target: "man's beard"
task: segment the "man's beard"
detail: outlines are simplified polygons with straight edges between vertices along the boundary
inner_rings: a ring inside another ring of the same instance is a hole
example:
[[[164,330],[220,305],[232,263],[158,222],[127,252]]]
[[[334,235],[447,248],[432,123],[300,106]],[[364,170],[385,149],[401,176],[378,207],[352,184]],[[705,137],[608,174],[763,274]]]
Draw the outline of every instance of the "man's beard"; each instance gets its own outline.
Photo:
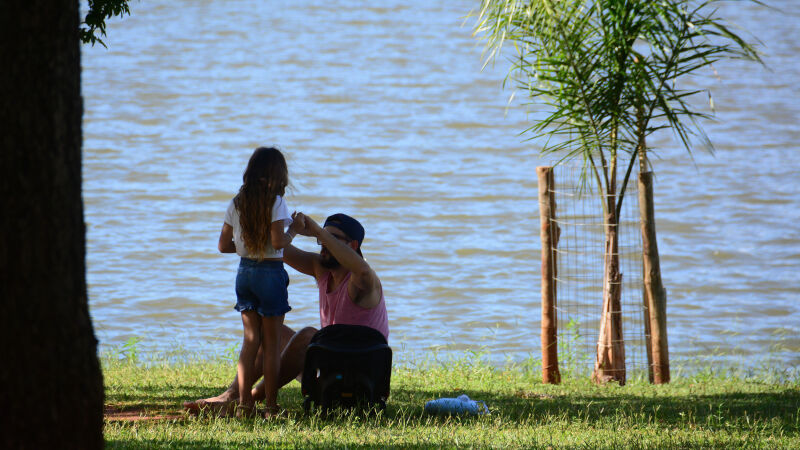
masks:
[[[328,269],[334,269],[339,267],[340,265],[339,261],[326,249],[324,252],[320,251],[321,260],[320,262],[322,266]]]

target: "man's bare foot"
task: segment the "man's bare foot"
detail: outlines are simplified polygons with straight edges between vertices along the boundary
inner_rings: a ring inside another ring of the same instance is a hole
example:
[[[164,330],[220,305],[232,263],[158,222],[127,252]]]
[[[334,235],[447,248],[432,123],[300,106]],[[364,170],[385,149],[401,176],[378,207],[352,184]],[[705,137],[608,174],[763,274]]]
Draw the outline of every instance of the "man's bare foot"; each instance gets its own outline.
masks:
[[[238,403],[238,394],[230,391],[226,391],[219,395],[204,399],[200,399],[193,401],[187,401],[183,402],[183,409],[189,412],[196,414],[202,411],[208,411],[217,414],[225,412],[232,408]]]

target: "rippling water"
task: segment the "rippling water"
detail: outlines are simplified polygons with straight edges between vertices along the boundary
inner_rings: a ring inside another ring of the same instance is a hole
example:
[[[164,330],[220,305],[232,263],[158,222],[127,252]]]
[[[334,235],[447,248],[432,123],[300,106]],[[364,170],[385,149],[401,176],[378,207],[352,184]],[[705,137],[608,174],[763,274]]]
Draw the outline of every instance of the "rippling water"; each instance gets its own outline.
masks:
[[[278,4],[256,1],[174,1],[132,2],[132,16],[109,24],[108,49],[83,47],[85,217],[88,228],[88,276],[91,312],[102,348],[116,347],[131,337],[142,337],[145,349],[166,350],[177,346],[205,353],[221,352],[239,342],[241,323],[233,307],[236,258],[215,252],[226,204],[238,188],[248,156],[259,145],[279,145],[288,157],[293,187],[287,198],[290,206],[321,220],[330,213],[344,211],[362,220],[367,231],[363,252],[382,279],[387,299],[394,348],[406,354],[487,350],[499,361],[539,355],[539,253],[536,166],[549,163],[538,158],[539,144],[518,135],[529,124],[523,106],[506,103],[511,91],[501,89],[506,63],[481,70],[481,46],[471,36],[471,21],[463,18],[478,2],[437,0],[380,2],[380,7],[365,7],[363,2],[340,0]],[[669,136],[656,137],[656,211],[664,281],[669,293],[670,351],[674,357],[775,354],[786,365],[800,365],[800,182],[800,95],[795,83],[800,79],[800,13],[794,0],[771,1],[784,11],[734,5],[722,12],[763,40],[767,69],[737,61],[716,65],[719,80],[712,75],[695,81],[713,88],[719,121],[705,126],[717,149],[715,157],[696,150],[693,161]],[[316,289],[312,280],[291,270],[289,326],[318,325]],[[315,251],[310,238],[299,245]]]

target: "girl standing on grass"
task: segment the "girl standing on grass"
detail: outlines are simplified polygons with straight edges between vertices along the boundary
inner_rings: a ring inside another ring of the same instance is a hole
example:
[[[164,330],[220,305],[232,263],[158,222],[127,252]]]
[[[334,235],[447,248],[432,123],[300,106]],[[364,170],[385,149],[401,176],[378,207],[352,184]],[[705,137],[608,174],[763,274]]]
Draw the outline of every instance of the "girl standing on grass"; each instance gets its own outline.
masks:
[[[283,196],[288,183],[288,171],[286,162],[280,151],[274,148],[259,147],[251,156],[243,176],[243,184],[228,206],[219,240],[219,250],[223,253],[237,253],[241,258],[237,274],[235,288],[237,299],[235,309],[241,313],[244,331],[243,342],[238,363],[239,404],[236,412],[238,417],[255,415],[255,403],[250,390],[257,378],[255,360],[260,344],[263,354],[263,372],[265,388],[266,418],[275,415],[280,411],[277,404],[278,378],[280,359],[280,332],[285,314],[292,309],[288,303],[288,275],[283,266],[283,248],[290,244],[298,229],[302,227],[300,221],[294,223]],[[283,231],[288,224],[288,232]]]

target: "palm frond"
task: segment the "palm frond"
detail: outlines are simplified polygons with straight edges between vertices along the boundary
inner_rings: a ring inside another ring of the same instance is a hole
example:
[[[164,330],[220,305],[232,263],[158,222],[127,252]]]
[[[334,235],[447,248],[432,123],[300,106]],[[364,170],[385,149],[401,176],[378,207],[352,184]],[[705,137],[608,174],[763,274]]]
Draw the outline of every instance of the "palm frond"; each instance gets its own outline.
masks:
[[[503,83],[513,80],[516,90],[525,93],[532,104],[544,109],[545,115],[536,119],[524,132],[532,140],[545,140],[542,153],[561,156],[559,161],[574,159],[582,161],[585,173],[591,173],[598,183],[600,191],[608,191],[614,176],[605,169],[621,155],[630,157],[622,185],[627,183],[642,138],[669,127],[691,158],[694,143],[699,142],[714,151],[700,123],[712,115],[692,108],[691,98],[709,92],[705,89],[680,89],[677,81],[706,68],[723,58],[744,58],[763,63],[756,49],[716,15],[716,0],[482,0],[474,33],[486,41],[484,52],[485,64],[502,54],[505,42],[513,42],[514,56],[508,58],[510,69]],[[636,120],[640,106],[644,112],[644,120]],[[740,0],[760,4],[759,0]]]

